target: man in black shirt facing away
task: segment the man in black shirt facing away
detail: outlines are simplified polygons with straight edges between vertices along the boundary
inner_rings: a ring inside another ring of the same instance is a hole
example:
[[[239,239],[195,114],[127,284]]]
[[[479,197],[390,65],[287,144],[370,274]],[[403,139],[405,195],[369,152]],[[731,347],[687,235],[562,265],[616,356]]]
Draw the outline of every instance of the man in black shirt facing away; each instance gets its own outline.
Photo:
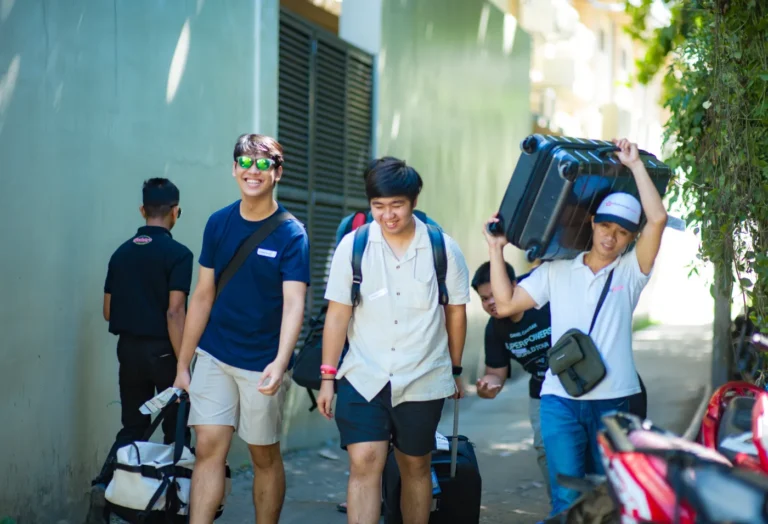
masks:
[[[485,375],[477,381],[477,394],[482,398],[492,399],[496,397],[509,375],[510,358],[516,360],[530,374],[529,387],[529,418],[534,431],[534,447],[537,453],[537,460],[549,493],[549,478],[546,457],[541,432],[539,412],[540,392],[544,377],[548,367],[547,352],[551,346],[551,328],[549,304],[539,310],[532,309],[512,317],[502,318],[497,314],[490,284],[490,263],[485,261],[477,270],[472,281],[472,286],[481,298],[483,309],[490,315],[485,332]],[[506,264],[506,269],[511,282],[516,286],[516,275],[511,265]]]
[[[139,208],[147,223],[116,250],[110,259],[104,290],[103,314],[109,325],[109,331],[118,336],[117,353],[119,364],[119,384],[122,413],[122,428],[119,432],[113,450],[134,440],[141,439],[150,425],[150,416],[141,414],[138,408],[156,394],[172,386],[176,375],[177,356],[181,342],[186,313],[186,303],[191,283],[193,256],[189,249],[172,238],[170,231],[181,214],[178,188],[166,178],[152,178],[145,182],[143,188],[143,205]],[[169,444],[175,441],[176,408],[172,408],[163,422],[164,443]],[[186,440],[188,445],[191,433],[187,427]]]

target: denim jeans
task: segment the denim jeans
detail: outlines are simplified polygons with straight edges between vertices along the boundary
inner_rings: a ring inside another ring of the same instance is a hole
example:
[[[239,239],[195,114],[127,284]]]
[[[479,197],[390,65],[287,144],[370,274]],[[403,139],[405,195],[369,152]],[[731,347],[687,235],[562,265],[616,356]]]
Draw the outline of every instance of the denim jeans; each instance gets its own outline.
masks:
[[[580,496],[578,492],[559,486],[556,479],[558,474],[575,477],[583,478],[586,472],[598,474],[605,474],[596,440],[597,433],[602,427],[601,415],[611,411],[629,411],[629,397],[600,400],[576,400],[550,395],[542,395],[540,408],[541,430],[547,459],[550,481],[552,504],[551,516],[561,512]]]

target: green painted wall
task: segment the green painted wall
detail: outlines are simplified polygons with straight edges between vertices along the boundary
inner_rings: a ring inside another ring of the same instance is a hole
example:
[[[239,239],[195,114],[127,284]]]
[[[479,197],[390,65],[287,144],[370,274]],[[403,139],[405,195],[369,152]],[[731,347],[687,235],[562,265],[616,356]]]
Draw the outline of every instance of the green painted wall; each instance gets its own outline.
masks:
[[[460,245],[472,273],[488,256],[487,246],[482,235],[482,223],[497,209],[518,157],[520,140],[530,133],[529,83],[530,37],[519,29],[512,34],[513,19],[507,16],[505,37],[505,15],[491,4],[478,0],[384,0],[382,10],[381,50],[378,57],[378,90],[377,155],[393,155],[403,158],[421,173],[425,186],[418,205],[439,222]],[[470,324],[464,359],[470,381],[474,382],[475,369],[482,361],[483,329],[487,318],[474,291],[469,313]],[[519,270],[523,268],[522,260],[510,259]]]
[[[139,208],[141,181],[152,176],[168,176],[180,186],[184,214],[173,234],[198,256],[204,223],[211,212],[239,197],[230,175],[230,152],[235,136],[248,130],[276,134],[278,0],[180,1],[116,0],[77,0],[69,3],[46,0],[0,1],[0,233],[6,242],[0,252],[0,331],[0,421],[0,517],[11,516],[22,522],[80,522],[88,486],[120,425],[115,342],[101,316],[102,289],[108,257],[140,224]],[[426,186],[420,205],[459,241],[472,270],[487,256],[479,224],[497,205],[518,153],[518,142],[528,131],[528,37],[518,30],[508,54],[504,50],[502,13],[478,0],[388,0],[374,20],[381,24],[382,52],[379,57],[378,154],[402,155],[422,173]],[[305,447],[336,435],[334,426],[307,412],[306,392],[295,387],[288,406],[285,448]],[[483,317],[473,296],[469,350],[479,362]],[[229,461],[235,468],[247,460],[244,448],[237,438]]]
[[[119,427],[116,344],[101,316],[103,281],[109,256],[140,224],[141,181],[152,176],[169,176],[180,188],[184,214],[173,234],[198,256],[204,223],[211,212],[239,197],[230,175],[231,149],[238,134],[249,130],[276,133],[277,0],[240,0],[216,1],[80,0],[64,2],[45,0],[4,0],[0,8],[0,234],[5,240],[0,255],[0,431],[0,517],[10,515],[22,522],[82,522],[86,489]],[[185,65],[173,98],[168,99],[171,64]],[[184,42],[183,33],[189,37],[187,59],[182,61]]]

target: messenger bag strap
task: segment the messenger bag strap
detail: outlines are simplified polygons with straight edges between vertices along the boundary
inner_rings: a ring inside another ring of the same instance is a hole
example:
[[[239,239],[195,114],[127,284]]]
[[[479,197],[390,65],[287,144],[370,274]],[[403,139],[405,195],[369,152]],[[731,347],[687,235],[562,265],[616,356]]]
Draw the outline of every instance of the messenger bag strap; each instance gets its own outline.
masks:
[[[610,289],[611,284],[614,272],[614,268],[609,273],[598,302],[596,308],[591,324],[589,332],[590,336],[596,322],[597,317]]]
[[[262,225],[242,243],[219,277],[216,287],[216,299],[219,296],[223,288],[240,268],[256,247],[265,239],[282,223],[295,217],[285,210],[284,212],[276,213],[266,219]]]

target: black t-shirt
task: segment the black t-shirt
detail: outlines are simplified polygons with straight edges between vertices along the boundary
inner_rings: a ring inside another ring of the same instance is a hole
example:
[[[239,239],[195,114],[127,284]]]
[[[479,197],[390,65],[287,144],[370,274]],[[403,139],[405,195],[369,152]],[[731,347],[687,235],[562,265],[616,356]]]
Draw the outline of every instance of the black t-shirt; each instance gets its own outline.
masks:
[[[501,368],[509,365],[510,358],[518,361],[531,376],[529,383],[529,394],[531,398],[540,398],[541,387],[548,367],[547,352],[551,346],[551,330],[550,309],[548,304],[538,310],[532,309],[527,311],[519,322],[512,322],[509,318],[501,319],[490,318],[487,324],[485,332],[485,362],[488,367]]]
[[[109,331],[114,334],[163,338],[168,339],[167,315],[170,291],[181,291],[188,294],[191,286],[193,255],[189,249],[172,238],[171,234],[167,229],[157,226],[145,226],[138,229],[137,233],[118,248],[111,257],[103,292],[111,294]]]

